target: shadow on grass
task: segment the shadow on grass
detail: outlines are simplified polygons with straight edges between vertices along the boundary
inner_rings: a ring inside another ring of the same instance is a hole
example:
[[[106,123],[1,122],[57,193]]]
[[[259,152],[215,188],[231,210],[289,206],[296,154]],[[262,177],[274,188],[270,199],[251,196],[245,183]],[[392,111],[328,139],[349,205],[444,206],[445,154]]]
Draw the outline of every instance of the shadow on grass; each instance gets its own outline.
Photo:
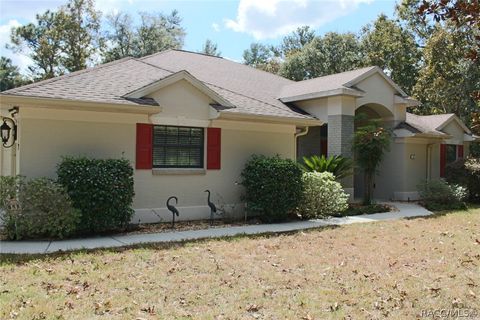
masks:
[[[176,249],[195,244],[202,244],[213,241],[226,241],[228,242],[235,241],[247,238],[249,239],[270,238],[277,237],[281,235],[289,235],[334,229],[341,226],[336,225],[328,225],[326,226],[322,226],[298,230],[274,232],[269,232],[254,234],[240,234],[232,236],[215,237],[178,241],[155,243],[143,243],[110,248],[81,249],[69,251],[62,251],[40,254],[0,254],[0,266],[16,264],[19,265],[35,260],[54,260],[59,259],[68,260],[79,254],[89,254],[120,253],[131,250],[143,249],[152,250],[167,250]]]
[[[405,218],[406,220],[427,219],[435,219],[446,216],[446,215],[458,213],[470,213],[471,211],[480,209],[480,204],[467,203],[467,207],[464,209],[460,209],[452,210],[454,209],[432,211],[433,213],[432,215],[424,216],[407,217]],[[476,214],[474,213],[472,212],[472,214]]]

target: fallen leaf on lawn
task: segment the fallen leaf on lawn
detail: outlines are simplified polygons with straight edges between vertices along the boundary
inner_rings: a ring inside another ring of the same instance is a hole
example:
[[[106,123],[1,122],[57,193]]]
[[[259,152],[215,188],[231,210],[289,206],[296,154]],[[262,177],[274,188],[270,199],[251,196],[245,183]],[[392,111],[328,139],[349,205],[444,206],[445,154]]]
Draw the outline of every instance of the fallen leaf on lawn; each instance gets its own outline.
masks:
[[[335,304],[329,306],[329,310],[332,312],[334,312],[338,310],[339,308],[339,306],[337,302],[333,303]]]
[[[155,311],[155,306],[149,306],[147,307],[141,308],[141,312],[142,311],[151,315],[155,315],[156,314]]]
[[[470,289],[468,294],[472,297],[475,298],[476,298],[476,294],[471,290]]]
[[[258,312],[260,308],[259,306],[255,304],[250,304],[252,305],[248,305],[246,309],[249,312]]]

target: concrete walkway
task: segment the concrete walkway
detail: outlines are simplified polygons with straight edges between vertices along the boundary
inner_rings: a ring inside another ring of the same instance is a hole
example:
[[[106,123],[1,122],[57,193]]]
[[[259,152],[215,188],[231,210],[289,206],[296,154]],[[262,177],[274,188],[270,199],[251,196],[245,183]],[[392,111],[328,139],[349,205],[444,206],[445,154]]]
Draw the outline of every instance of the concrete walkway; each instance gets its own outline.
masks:
[[[232,227],[214,228],[199,230],[167,232],[144,234],[119,235],[65,240],[43,241],[0,241],[0,254],[40,254],[83,249],[110,248],[127,246],[144,243],[158,243],[173,242],[241,235],[248,235],[274,233],[278,233],[308,229],[326,226],[380,221],[389,220],[395,220],[409,217],[426,216],[433,213],[416,204],[410,203],[404,203],[394,202],[388,204],[396,207],[399,211],[358,216],[322,219],[274,224],[249,225]]]

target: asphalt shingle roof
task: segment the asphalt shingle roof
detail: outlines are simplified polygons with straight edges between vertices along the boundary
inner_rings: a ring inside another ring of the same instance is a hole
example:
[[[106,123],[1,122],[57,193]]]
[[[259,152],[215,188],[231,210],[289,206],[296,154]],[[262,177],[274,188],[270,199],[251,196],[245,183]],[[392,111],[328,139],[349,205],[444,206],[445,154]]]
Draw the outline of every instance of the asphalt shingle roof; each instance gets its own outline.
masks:
[[[435,134],[444,135],[444,133],[438,130],[437,130],[441,125],[455,115],[453,114],[445,114],[433,115],[421,116],[406,112],[406,119],[405,123],[422,133],[431,133]]]
[[[169,50],[138,59],[130,57],[51,79],[9,90],[1,94],[12,95],[61,99],[129,105],[157,105],[153,99],[138,99],[127,98],[128,94],[141,88],[152,84],[180,71],[186,71],[233,105],[233,108],[222,108],[222,112],[229,113],[302,119],[316,119],[310,115],[284,104],[279,98],[344,88],[347,83],[377,67],[369,67],[303,81],[297,82],[235,62],[223,58],[179,50]]]
[[[357,78],[363,74],[377,67],[367,67],[355,70],[329,75],[320,77],[291,83],[282,87],[278,97],[280,98],[300,96],[303,95],[321,91],[327,91],[339,89],[344,89],[348,88],[345,84]]]
[[[105,103],[111,103],[129,105],[155,105],[151,99],[133,99],[125,97],[128,93],[165,78],[174,73],[185,70],[232,104],[234,108],[224,109],[223,112],[304,119],[312,119],[314,117],[297,112],[281,102],[276,97],[283,86],[294,82],[293,81],[231,61],[221,58],[179,50],[169,50],[140,59],[127,58],[51,79],[5,91],[1,94],[34,97],[53,98]]]

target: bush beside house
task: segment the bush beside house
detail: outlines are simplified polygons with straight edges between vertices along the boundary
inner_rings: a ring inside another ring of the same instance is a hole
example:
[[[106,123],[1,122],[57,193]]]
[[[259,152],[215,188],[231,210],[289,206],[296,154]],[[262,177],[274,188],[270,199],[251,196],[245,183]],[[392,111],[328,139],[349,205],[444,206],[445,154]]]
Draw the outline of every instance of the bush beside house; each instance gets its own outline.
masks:
[[[467,197],[467,189],[459,185],[450,184],[440,178],[439,180],[433,180],[423,183],[418,186],[421,199],[425,207],[429,210],[437,211],[440,210],[450,210],[465,209],[466,207],[465,201]]]
[[[352,159],[346,158],[338,155],[327,157],[324,155],[319,156],[316,155],[308,157],[303,157],[303,161],[302,168],[307,172],[329,172],[333,174],[336,180],[340,180],[346,177],[353,175],[354,163]]]
[[[72,207],[72,202],[63,186],[47,178],[38,178],[27,181],[24,177],[16,176],[18,177],[1,177],[0,182],[0,208],[3,212],[2,219],[6,237],[12,240],[18,240],[28,238],[40,238],[44,237],[53,238],[64,238],[70,236],[75,233],[78,224],[80,220],[80,211]]]
[[[255,155],[250,158],[241,174],[242,180],[242,184],[245,188],[245,194],[244,199],[247,205],[247,213],[250,215],[258,215],[260,219],[269,222],[285,220],[298,206],[301,200],[303,190],[302,175],[302,170],[298,164],[292,160],[288,159],[282,159],[278,156],[270,157]]]
[[[126,227],[130,221],[134,212],[132,208],[134,193],[133,169],[128,160],[124,159],[95,159],[83,157],[74,158],[72,157],[65,157],[57,167],[58,182],[65,186],[67,191],[73,202],[74,207],[81,211],[81,221],[79,225],[79,231],[86,232],[98,232],[117,229]]]
[[[460,159],[451,164],[447,166],[446,171],[446,179],[449,183],[456,184],[460,185],[467,188],[468,194],[468,200],[472,202],[480,203],[480,159],[476,158],[469,158],[465,159]]]
[[[348,202],[349,195],[344,192],[339,182],[335,181],[335,176],[329,172],[305,172],[302,177],[303,187],[303,193],[301,201],[298,208],[298,214],[304,219],[318,218],[338,213],[347,209],[348,207],[347,200]]]

